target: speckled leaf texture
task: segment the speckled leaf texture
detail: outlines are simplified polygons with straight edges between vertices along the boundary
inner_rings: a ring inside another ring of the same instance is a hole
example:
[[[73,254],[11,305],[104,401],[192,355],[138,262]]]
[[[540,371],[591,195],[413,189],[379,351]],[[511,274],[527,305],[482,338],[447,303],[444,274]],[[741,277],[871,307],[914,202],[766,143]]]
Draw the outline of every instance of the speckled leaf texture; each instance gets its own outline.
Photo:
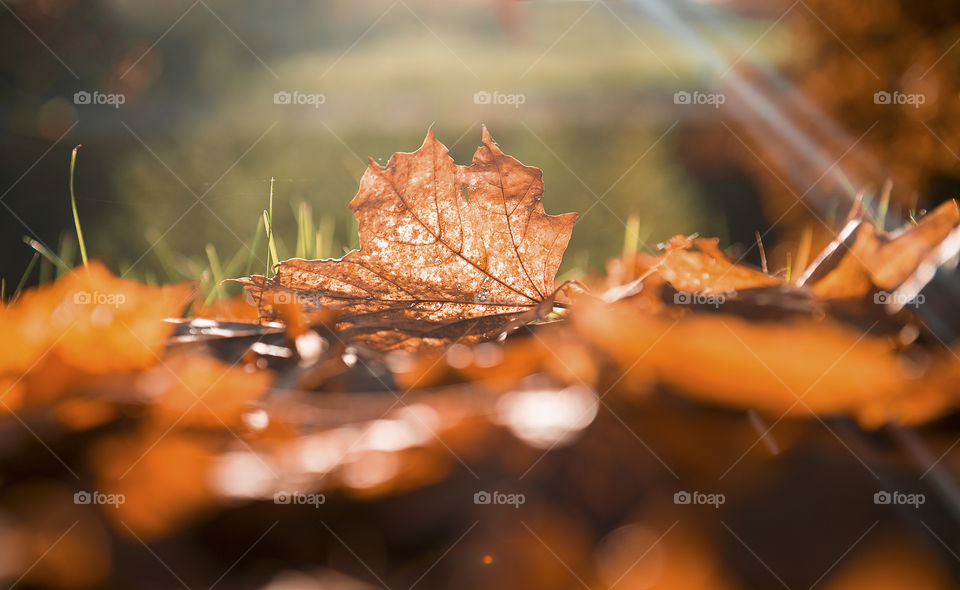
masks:
[[[547,215],[541,200],[544,187],[540,169],[525,166],[499,149],[484,126],[481,144],[469,166],[456,165],[430,128],[422,146],[413,153],[395,153],[384,167],[371,160],[350,207],[359,221],[360,248],[334,260],[291,259],[281,263],[274,278],[255,276],[241,280],[260,302],[261,317],[273,317],[279,293],[308,310],[333,306],[340,309],[338,327],[346,338],[384,350],[446,344],[456,340],[477,341],[493,337],[508,324],[552,298],[555,277],[576,220],[576,214]]]

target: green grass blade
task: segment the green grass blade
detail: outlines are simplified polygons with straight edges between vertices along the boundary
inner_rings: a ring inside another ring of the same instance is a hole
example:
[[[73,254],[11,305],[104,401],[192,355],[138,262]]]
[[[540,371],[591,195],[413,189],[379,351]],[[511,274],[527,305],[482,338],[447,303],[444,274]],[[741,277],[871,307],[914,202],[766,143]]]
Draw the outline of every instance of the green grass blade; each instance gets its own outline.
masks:
[[[16,288],[12,294],[12,298],[16,298],[18,296],[25,286],[32,271],[36,265],[40,257],[40,253],[36,251],[19,281]]]
[[[24,235],[23,241],[43,257],[47,261],[51,263],[53,267],[64,271],[68,271],[71,269],[51,251],[39,241]]]
[[[888,179],[885,183],[882,191],[877,214],[878,220],[878,226],[880,229],[885,231],[886,223],[886,218],[888,213],[892,190],[892,182]]]
[[[334,230],[336,221],[334,217],[327,215],[322,218],[319,223],[316,234],[316,244],[315,257],[319,259],[325,259],[333,256],[334,248]]]
[[[268,251],[267,255],[265,276],[269,277],[271,269],[271,254],[275,265],[278,261],[276,244],[273,235],[272,226],[274,193],[275,177],[271,177],[269,189],[268,209],[264,213],[264,220],[268,243]]]
[[[316,257],[314,236],[315,232],[311,207],[307,202],[301,201],[296,211],[298,229],[295,256],[300,258],[311,259]]]
[[[277,253],[277,248],[273,233],[268,211],[263,211],[263,220],[266,231],[268,243],[267,268],[265,276],[269,277],[272,266],[271,265],[271,258],[275,265],[279,260]]]
[[[294,252],[295,257],[300,258],[306,258],[306,253],[307,247],[305,242],[306,238],[304,231],[305,227],[304,210],[302,206],[296,209],[295,212],[297,223],[297,233],[296,244]]]
[[[42,257],[40,261],[40,267],[38,275],[38,284],[42,285],[52,280],[54,275],[54,272],[56,268],[56,264],[52,263],[50,258],[44,255],[41,255]]]
[[[631,214],[628,218],[625,227],[623,245],[622,256],[625,258],[637,252],[639,247],[639,242],[640,220],[639,216],[635,214]]]
[[[213,244],[208,244],[205,248],[210,267],[210,271],[212,276],[213,284],[212,288],[205,301],[207,305],[222,295],[222,290],[221,283],[224,278],[223,270],[216,250]]]
[[[261,233],[263,226],[263,218],[258,218],[251,249],[249,252],[244,272],[244,276],[250,276],[254,262],[256,258],[256,252],[260,246],[260,242],[262,234]]]
[[[270,181],[268,209],[270,218],[272,221],[273,213],[274,189],[275,181],[275,177],[271,177]]]
[[[354,215],[351,220],[351,230],[349,238],[349,246],[351,250],[359,249],[360,245],[359,240],[359,223],[357,218]]]
[[[75,254],[74,243],[68,235],[63,235],[61,239],[58,258],[69,268],[72,268]],[[57,278],[61,277],[66,271],[61,268],[56,274]]]
[[[245,262],[245,248],[243,249],[238,249],[232,257],[227,262],[223,267],[223,271],[224,277],[237,277]]]
[[[153,246],[152,252],[160,264],[165,274],[170,281],[175,281],[187,279],[187,275],[181,270],[177,257],[170,248],[164,237],[155,230],[147,230],[147,237],[149,241]]]
[[[309,259],[314,259],[317,257],[316,253],[314,237],[316,232],[316,228],[314,223],[312,207],[308,203],[304,202],[301,205],[305,211],[304,237],[305,249],[305,257]]]
[[[81,145],[78,145],[73,149],[71,158],[70,169],[70,178],[69,182],[72,210],[83,265],[86,267],[88,263],[87,253],[79,219],[76,201],[75,190],[74,176],[77,153]]]

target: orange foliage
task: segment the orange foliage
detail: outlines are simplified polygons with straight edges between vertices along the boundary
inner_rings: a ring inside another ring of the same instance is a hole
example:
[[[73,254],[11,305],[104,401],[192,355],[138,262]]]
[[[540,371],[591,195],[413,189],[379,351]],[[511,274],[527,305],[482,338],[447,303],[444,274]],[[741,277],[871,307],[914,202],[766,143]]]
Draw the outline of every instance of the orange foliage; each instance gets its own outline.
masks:
[[[104,506],[103,511],[122,534],[133,534],[146,541],[166,535],[214,504],[208,483],[209,469],[213,450],[209,443],[195,435],[155,428],[130,434],[105,437],[97,441],[89,452],[90,465],[97,475],[99,490],[107,494],[122,494],[126,501],[116,506]]]
[[[147,387],[154,396],[150,408],[159,421],[168,425],[196,426],[216,428],[240,426],[240,417],[249,402],[268,390],[272,379],[268,372],[254,371],[252,367],[229,365],[209,357],[197,356],[178,356],[152,369],[141,378],[148,382]]]

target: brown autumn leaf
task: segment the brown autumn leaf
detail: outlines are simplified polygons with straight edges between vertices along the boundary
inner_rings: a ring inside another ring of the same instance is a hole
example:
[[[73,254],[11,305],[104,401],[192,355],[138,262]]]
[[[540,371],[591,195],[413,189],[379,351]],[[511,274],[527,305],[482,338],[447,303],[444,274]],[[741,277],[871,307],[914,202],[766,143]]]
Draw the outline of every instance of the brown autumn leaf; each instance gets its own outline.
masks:
[[[228,299],[218,299],[208,303],[199,298],[195,301],[191,315],[195,318],[200,318],[223,322],[257,322],[259,315],[255,303],[250,301],[248,297],[236,296]]]
[[[679,235],[671,239],[656,267],[660,275],[678,291],[694,292],[706,294],[724,293],[751,288],[781,285],[783,281],[730,259],[720,248],[718,238],[698,238],[692,239]]]
[[[168,359],[162,364],[143,374],[140,380],[154,396],[150,409],[159,422],[172,428],[177,425],[212,428],[238,428],[241,424],[241,416],[249,403],[269,389],[273,376],[267,371],[254,371],[252,367],[231,365],[206,356],[184,354]]]
[[[899,359],[887,339],[871,336],[834,321],[798,318],[790,322],[756,322],[725,314],[695,314],[676,320],[637,313],[626,304],[605,305],[585,299],[578,303],[570,319],[583,338],[608,354],[628,374],[634,371],[652,371],[661,385],[698,401],[743,409],[753,409],[772,416],[856,415],[865,426],[875,428],[892,419],[920,423],[957,404],[956,395],[949,391],[932,391],[929,383],[919,379],[920,369],[904,359]],[[908,403],[905,393],[913,397],[915,403]]]
[[[87,266],[75,268],[55,281],[23,292],[12,303],[0,305],[0,382],[0,413],[18,409],[22,404],[41,405],[73,392],[92,388],[126,373],[145,369],[157,363],[173,328],[165,319],[180,314],[193,296],[194,287],[186,283],[159,287],[147,285],[115,276],[99,262],[91,261]]]
[[[115,276],[99,262],[92,260],[88,266],[76,268],[56,281],[25,292],[10,305],[0,305],[0,332],[6,337],[0,340],[0,373],[18,375],[38,369],[40,363],[53,353],[67,365],[92,374],[101,374],[148,367],[154,364],[172,329],[163,319],[179,315],[192,297],[194,288],[188,284],[154,287]]]
[[[719,246],[719,238],[701,238],[676,234],[663,247],[664,253],[658,256],[634,253],[623,260],[614,260],[608,263],[608,289],[602,298],[609,303],[628,298],[638,302],[637,296],[642,294],[648,306],[659,300],[661,287],[667,282],[675,291],[707,295],[732,294],[744,290],[781,286],[785,284],[781,279],[731,259]],[[624,284],[620,277],[638,277]]]
[[[165,427],[147,428],[141,430],[98,438],[87,450],[90,465],[96,476],[98,488],[108,494],[122,494],[126,501],[103,511],[121,535],[134,535],[146,541],[164,537],[216,504],[208,480],[213,453],[212,443],[199,435],[175,431],[171,432]]]
[[[914,295],[931,278],[937,267],[956,254],[960,237],[960,209],[955,199],[944,203],[912,225],[907,225],[895,232],[887,233],[859,219],[851,220],[804,274],[800,281],[800,285],[810,285],[818,296],[825,299],[863,297],[875,289],[893,291],[905,283],[922,280],[914,275],[919,271],[924,275],[923,283],[914,287]]]
[[[346,339],[381,349],[412,348],[446,343],[458,339],[477,341],[493,337],[511,323],[551,308],[555,291],[553,282],[571,233],[577,214],[547,215],[540,198],[543,192],[542,172],[502,153],[484,126],[481,143],[470,166],[457,166],[430,129],[422,146],[414,153],[395,153],[384,167],[372,160],[350,205],[358,220],[361,247],[336,260],[289,259],[278,266],[276,277],[254,276],[240,280],[260,302],[261,317],[274,317],[281,299],[295,301],[308,310],[335,306],[341,313],[337,324]]]

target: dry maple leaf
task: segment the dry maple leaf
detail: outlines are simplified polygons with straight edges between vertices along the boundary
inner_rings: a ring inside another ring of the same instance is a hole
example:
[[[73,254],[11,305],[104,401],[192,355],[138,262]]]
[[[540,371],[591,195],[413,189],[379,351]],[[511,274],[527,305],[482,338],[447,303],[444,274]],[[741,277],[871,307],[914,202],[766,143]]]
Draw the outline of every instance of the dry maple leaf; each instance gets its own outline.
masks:
[[[483,127],[482,142],[469,166],[457,166],[430,129],[423,144],[415,153],[395,153],[384,167],[371,160],[350,207],[358,218],[360,247],[337,260],[288,260],[279,264],[275,278],[255,276],[240,280],[260,302],[261,317],[275,317],[276,304],[295,300],[307,309],[336,306],[341,312],[338,325],[346,338],[381,349],[402,348],[442,344],[457,339],[475,341],[493,337],[511,323],[551,307],[555,291],[553,282],[572,231],[577,214],[547,215],[540,198],[543,191],[542,171],[524,165],[501,151]]]
[[[719,246],[719,238],[700,238],[690,239],[683,236],[674,236],[670,241],[665,253],[660,257],[657,267],[659,274],[677,290],[682,291],[709,294],[726,293],[745,289],[780,285],[784,282],[777,278],[731,260]]]
[[[928,282],[937,268],[957,253],[960,236],[960,209],[955,199],[944,203],[913,225],[909,224],[892,233],[884,232],[858,218],[850,220],[839,235],[807,270],[800,280],[799,285],[810,285],[818,296],[825,298],[863,297],[875,289],[893,291],[905,283],[918,281],[922,283],[914,287],[914,295]],[[921,270],[922,278],[911,277]]]
[[[641,293],[650,298],[658,299],[660,287],[666,281],[675,291],[708,295],[719,294],[735,294],[742,290],[781,286],[785,281],[733,260],[720,248],[718,238],[701,238],[679,234],[674,236],[662,247],[666,251],[661,255],[635,254],[628,273],[639,276],[629,284],[613,286],[604,294],[603,299],[609,303],[634,297]],[[617,269],[617,265],[608,265],[608,270]]]

